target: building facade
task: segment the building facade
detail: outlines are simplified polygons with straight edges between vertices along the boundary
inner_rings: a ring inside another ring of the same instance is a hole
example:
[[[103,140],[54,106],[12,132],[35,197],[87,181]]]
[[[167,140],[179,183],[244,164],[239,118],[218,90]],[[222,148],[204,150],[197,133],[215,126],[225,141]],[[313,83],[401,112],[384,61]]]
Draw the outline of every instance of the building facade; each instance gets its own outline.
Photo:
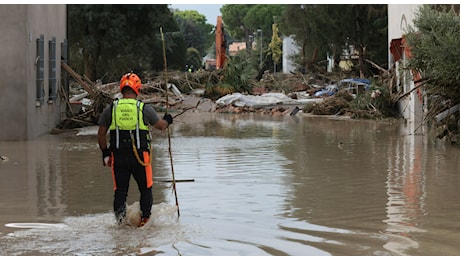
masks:
[[[3,124],[0,128],[0,141],[30,140],[49,132],[59,123],[65,110],[60,95],[62,91],[61,60],[67,60],[67,18],[66,5],[1,4],[0,9],[0,16],[3,20],[0,24],[0,38],[2,43],[0,51],[0,67],[2,82],[0,89],[0,104],[1,108],[0,119]]]
[[[424,102],[423,88],[417,88],[413,80],[420,76],[415,72],[404,69],[407,61],[407,55],[409,50],[404,46],[404,34],[407,33],[407,29],[414,26],[413,21],[418,10],[422,4],[388,4],[388,38],[390,47],[388,60],[389,68],[395,72],[397,78],[396,82],[398,90],[403,93],[410,93],[399,100],[398,104],[398,108],[401,114],[405,118],[411,134],[423,134]],[[411,91],[415,88],[415,91]]]

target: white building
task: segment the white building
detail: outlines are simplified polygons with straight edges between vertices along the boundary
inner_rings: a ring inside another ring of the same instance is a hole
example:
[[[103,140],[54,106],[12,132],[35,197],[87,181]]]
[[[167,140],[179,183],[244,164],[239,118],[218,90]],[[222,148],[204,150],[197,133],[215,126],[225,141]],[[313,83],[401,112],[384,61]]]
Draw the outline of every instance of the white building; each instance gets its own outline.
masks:
[[[283,40],[282,49],[283,55],[282,60],[283,64],[283,73],[287,73],[294,72],[296,69],[295,63],[293,61],[291,57],[294,55],[298,54],[300,50],[293,38],[293,36],[289,36],[291,37],[284,37]]]
[[[419,75],[408,70],[402,70],[407,60],[407,50],[404,46],[404,42],[403,37],[409,27],[414,27],[413,21],[418,10],[422,5],[420,4],[390,4],[388,7],[388,37],[390,49],[389,54],[389,68],[395,72],[397,77],[397,88],[403,92],[401,93],[409,93],[399,101],[398,106],[399,110],[403,117],[407,120],[407,124],[410,130],[410,134],[423,134],[423,128],[422,126],[424,114],[423,108],[424,100],[423,88],[418,88],[412,91],[416,86],[413,79],[419,77]]]

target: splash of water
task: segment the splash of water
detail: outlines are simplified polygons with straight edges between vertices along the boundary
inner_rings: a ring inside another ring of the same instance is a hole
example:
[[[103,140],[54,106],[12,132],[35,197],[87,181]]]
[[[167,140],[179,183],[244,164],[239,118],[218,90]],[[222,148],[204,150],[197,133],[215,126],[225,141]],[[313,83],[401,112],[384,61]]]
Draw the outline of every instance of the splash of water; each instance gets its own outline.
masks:
[[[19,229],[0,238],[0,252],[5,255],[122,255],[157,254],[162,252],[155,250],[164,245],[186,240],[186,232],[176,216],[176,206],[162,203],[153,205],[151,220],[144,226],[140,228],[129,225],[118,226],[112,212],[80,216],[73,216],[64,218],[62,223],[9,223],[4,226]],[[128,212],[138,213],[140,203],[136,202],[128,206]]]

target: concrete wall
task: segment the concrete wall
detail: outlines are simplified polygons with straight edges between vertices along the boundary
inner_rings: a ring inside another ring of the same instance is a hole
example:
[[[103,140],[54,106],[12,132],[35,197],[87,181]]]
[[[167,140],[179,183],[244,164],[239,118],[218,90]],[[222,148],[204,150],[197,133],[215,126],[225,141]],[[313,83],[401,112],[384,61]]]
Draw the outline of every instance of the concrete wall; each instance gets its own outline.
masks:
[[[61,44],[66,38],[67,17],[66,10],[66,5],[9,5],[0,5],[0,16],[3,20],[0,24],[0,61],[1,80],[0,91],[0,123],[0,140],[29,140],[49,132],[53,128],[60,122],[62,113],[64,109],[59,96],[49,103],[49,42],[54,36],[56,40],[56,75],[57,81],[56,90],[61,87],[61,70],[60,66]],[[37,102],[36,71],[37,67],[36,61],[37,57],[37,40],[42,33],[44,37],[44,79],[43,83],[44,95],[44,102]]]
[[[392,5],[391,3],[388,7],[388,45],[390,46],[391,41],[394,39],[402,38],[407,31],[408,28],[414,26],[413,20],[417,12],[421,5],[417,4],[402,4]],[[410,92],[411,94],[400,100],[398,104],[398,107],[401,114],[406,120],[410,134],[423,134],[423,126],[422,128],[424,113],[423,108],[424,104],[423,95],[423,89],[418,89],[420,90]],[[389,66],[396,72],[398,90],[402,90],[403,93],[407,93],[415,87],[411,72],[403,69],[407,60],[404,54],[400,60],[395,63],[390,52],[389,53]]]

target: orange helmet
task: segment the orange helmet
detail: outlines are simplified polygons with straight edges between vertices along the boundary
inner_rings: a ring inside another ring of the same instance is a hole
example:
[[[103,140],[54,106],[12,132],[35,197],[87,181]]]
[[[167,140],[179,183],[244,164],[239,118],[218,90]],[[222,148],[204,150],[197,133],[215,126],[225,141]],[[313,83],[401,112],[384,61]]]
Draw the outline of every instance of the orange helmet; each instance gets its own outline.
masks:
[[[123,75],[120,81],[120,91],[125,87],[127,86],[134,90],[137,95],[138,95],[142,85],[141,80],[135,73],[128,73],[124,75]]]

